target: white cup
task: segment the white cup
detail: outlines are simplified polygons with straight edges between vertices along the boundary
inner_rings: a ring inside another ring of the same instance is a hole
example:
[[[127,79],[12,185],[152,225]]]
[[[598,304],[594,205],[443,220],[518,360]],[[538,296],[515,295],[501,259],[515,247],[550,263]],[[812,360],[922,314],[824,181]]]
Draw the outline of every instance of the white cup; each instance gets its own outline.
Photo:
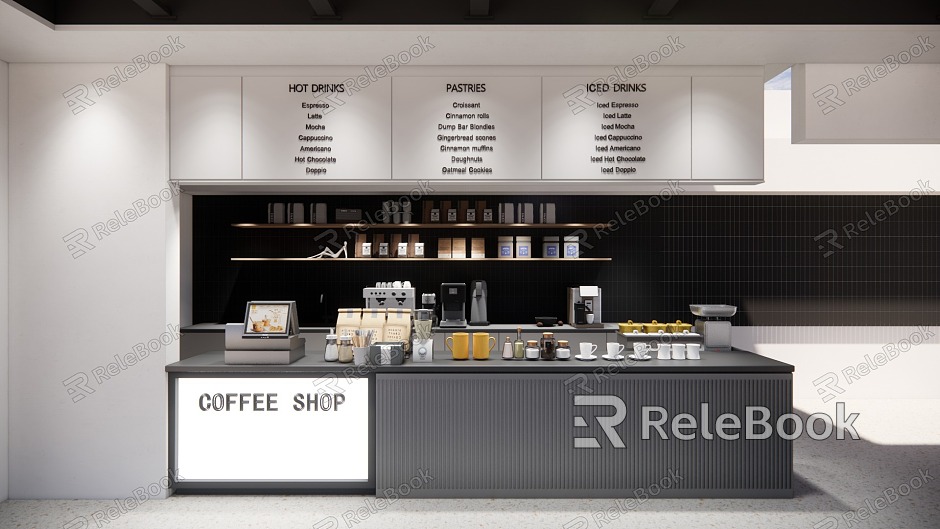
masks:
[[[585,315],[587,323],[589,324],[593,324],[595,320],[595,314],[591,313],[589,313]]]
[[[636,342],[633,344],[633,348],[636,358],[646,358],[649,353],[649,344],[640,342]]]
[[[593,355],[597,348],[597,345],[592,343],[581,342],[580,345],[581,356],[586,358],[593,356]]]
[[[701,358],[700,356],[701,344],[693,343],[695,344],[687,344],[687,358],[691,360],[697,360]]]
[[[658,351],[657,358],[661,360],[669,360],[671,357],[671,344],[660,344]]]
[[[626,347],[622,344],[615,342],[609,342],[606,344],[607,350],[607,357],[615,357],[619,356],[624,349]]]
[[[677,360],[682,360],[686,359],[686,344],[672,344],[672,359]]]

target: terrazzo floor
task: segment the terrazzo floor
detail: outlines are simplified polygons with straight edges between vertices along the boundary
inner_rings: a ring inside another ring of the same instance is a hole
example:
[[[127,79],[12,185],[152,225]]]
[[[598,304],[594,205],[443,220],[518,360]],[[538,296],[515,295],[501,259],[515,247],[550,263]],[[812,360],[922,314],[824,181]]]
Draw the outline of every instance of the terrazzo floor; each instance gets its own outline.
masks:
[[[584,529],[606,527],[671,529],[710,528],[893,528],[940,528],[940,486],[933,478],[940,475],[940,400],[848,401],[847,411],[861,413],[855,424],[862,439],[814,441],[805,435],[794,443],[796,497],[784,500],[686,500],[652,499],[632,510],[620,512],[617,500],[401,500],[358,521],[344,521],[343,514],[370,505],[375,499],[359,496],[174,496],[166,500],[151,500],[107,523],[96,524],[91,513],[115,505],[109,500],[13,500],[0,503],[0,528],[7,529],[106,527],[110,529],[217,528],[233,529],[250,528],[299,529],[467,527],[550,528]],[[796,408],[804,415],[835,408],[816,401],[795,401]],[[889,487],[904,492],[900,484],[917,485],[890,505],[879,499]],[[842,518],[844,513],[866,507],[866,500],[878,510],[863,519]],[[930,475],[922,484],[924,470]]]

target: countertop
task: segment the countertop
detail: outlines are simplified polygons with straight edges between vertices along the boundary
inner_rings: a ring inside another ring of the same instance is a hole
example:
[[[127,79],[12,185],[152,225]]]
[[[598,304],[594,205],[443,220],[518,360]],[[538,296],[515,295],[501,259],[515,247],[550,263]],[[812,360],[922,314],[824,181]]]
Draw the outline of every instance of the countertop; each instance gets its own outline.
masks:
[[[729,374],[750,373],[793,373],[794,366],[744,350],[735,349],[731,351],[702,351],[700,360],[661,360],[655,359],[639,362],[626,358],[620,361],[608,361],[599,356],[595,361],[581,361],[574,359],[566,361],[550,361],[504,360],[497,356],[485,361],[468,360],[456,361],[441,353],[431,363],[415,363],[408,360],[402,365],[384,366],[358,366],[324,361],[321,353],[311,353],[290,365],[225,365],[223,351],[211,351],[166,366],[166,372],[194,374],[203,373],[287,373],[291,374],[308,373],[334,373],[349,376],[367,376],[373,373],[414,373],[506,374],[527,373],[551,374],[556,373],[590,373],[600,369],[599,373],[725,373]]]
[[[606,323],[599,327],[573,327],[567,324],[550,327],[540,327],[534,324],[498,324],[494,323],[487,326],[468,326],[464,328],[434,328],[436,332],[448,333],[457,332],[515,332],[520,326],[524,332],[596,332],[603,333],[619,331],[618,323]],[[225,324],[200,323],[181,328],[181,333],[224,333]],[[300,327],[300,333],[329,333],[330,327]]]

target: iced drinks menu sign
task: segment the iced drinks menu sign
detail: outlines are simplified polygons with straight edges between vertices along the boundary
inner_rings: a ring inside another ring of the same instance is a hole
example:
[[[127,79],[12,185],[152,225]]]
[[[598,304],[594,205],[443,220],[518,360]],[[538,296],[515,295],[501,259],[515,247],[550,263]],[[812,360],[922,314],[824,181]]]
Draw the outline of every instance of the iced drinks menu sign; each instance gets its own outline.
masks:
[[[691,175],[691,77],[636,78],[622,82],[612,82],[594,78],[546,77],[542,79],[543,122],[542,127],[542,171],[544,179],[629,180],[689,179]]]
[[[382,79],[363,88],[347,82],[345,78],[267,77],[244,77],[243,85],[243,179],[325,180],[354,180],[387,178],[390,171],[390,79]]]
[[[392,114],[393,124],[393,179],[514,180],[540,178],[540,103],[538,98],[540,77],[398,77],[393,80]]]

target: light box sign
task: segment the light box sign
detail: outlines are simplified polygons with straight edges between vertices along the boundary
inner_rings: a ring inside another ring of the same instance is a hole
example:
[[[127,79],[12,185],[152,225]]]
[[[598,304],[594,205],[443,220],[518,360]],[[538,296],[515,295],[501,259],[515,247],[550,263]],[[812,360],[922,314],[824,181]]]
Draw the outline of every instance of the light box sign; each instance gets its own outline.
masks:
[[[177,467],[180,481],[369,481],[369,379],[251,378],[186,378],[177,380]]]

